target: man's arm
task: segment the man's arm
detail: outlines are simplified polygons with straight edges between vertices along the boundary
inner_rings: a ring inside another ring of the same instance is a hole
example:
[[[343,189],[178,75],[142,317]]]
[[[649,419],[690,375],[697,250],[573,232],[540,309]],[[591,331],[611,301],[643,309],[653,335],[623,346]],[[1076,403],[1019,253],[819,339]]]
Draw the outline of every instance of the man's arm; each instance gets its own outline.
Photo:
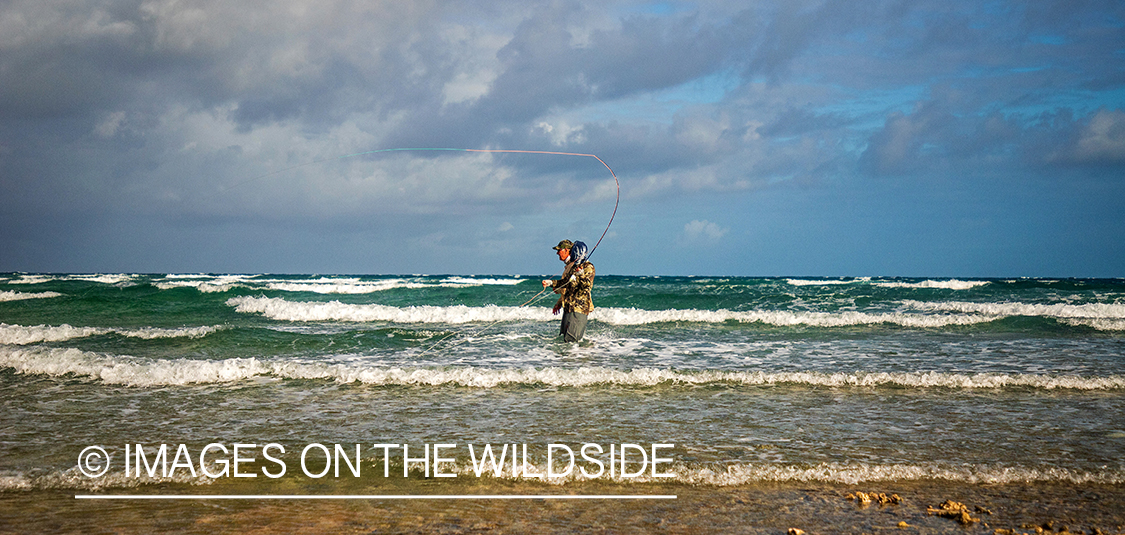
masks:
[[[546,280],[543,281],[544,288],[549,285],[553,288],[555,292],[561,295],[565,294],[566,288],[571,283],[574,278],[573,273],[575,267],[573,263],[566,264],[566,266],[560,279],[552,281]]]

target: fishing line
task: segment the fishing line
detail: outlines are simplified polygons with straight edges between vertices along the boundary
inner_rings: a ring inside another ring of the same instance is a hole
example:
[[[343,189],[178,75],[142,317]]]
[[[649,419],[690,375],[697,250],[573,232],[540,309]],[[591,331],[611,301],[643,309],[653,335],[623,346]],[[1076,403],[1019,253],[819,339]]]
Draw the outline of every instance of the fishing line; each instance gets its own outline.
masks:
[[[336,157],[317,160],[295,165],[253,177],[224,188],[207,198],[222,194],[229,190],[260,180],[302,167],[366,155],[391,152],[424,151],[436,152],[440,151],[451,152],[502,153],[536,154],[570,156],[594,158],[599,162],[609,171],[615,182],[616,192],[615,205],[607,226],[587,256],[588,259],[592,255],[607,233],[614,219],[619,206],[620,196],[620,184],[617,176],[607,163],[595,154],[554,151],[523,150],[515,149],[482,149],[448,148],[430,147],[432,148],[399,148],[379,149],[348,154]]]
[[[609,171],[615,182],[616,191],[614,208],[608,223],[597,241],[586,256],[587,261],[592,256],[608,232],[615,218],[620,203],[620,183],[618,177],[609,165],[595,154],[554,151],[525,150],[515,149],[476,149],[432,147],[428,148],[397,148],[379,149],[348,154],[336,157],[312,161],[288,167],[253,177],[224,188],[212,196],[217,195],[231,189],[302,167],[360,156],[383,153],[415,151],[448,152],[493,153],[535,154],[569,156],[594,158],[599,162]],[[422,352],[419,357],[424,355],[433,349],[455,333],[451,333]],[[539,298],[548,289],[546,287],[530,300],[522,304],[518,308],[526,306]],[[473,333],[474,336],[504,320],[499,320],[480,329]],[[450,349],[458,345],[454,344]]]

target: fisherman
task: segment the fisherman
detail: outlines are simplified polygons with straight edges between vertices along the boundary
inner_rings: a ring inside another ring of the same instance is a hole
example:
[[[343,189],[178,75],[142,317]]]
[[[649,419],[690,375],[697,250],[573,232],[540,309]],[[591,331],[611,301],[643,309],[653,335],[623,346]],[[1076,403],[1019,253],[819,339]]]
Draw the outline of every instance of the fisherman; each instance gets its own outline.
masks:
[[[593,306],[591,292],[595,275],[594,265],[586,260],[588,247],[582,242],[573,242],[564,239],[554,248],[557,252],[559,260],[567,264],[560,280],[542,280],[543,287],[551,286],[561,296],[551,311],[556,315],[563,310],[560,332],[566,342],[576,342],[582,339],[588,320],[588,316],[593,310]]]

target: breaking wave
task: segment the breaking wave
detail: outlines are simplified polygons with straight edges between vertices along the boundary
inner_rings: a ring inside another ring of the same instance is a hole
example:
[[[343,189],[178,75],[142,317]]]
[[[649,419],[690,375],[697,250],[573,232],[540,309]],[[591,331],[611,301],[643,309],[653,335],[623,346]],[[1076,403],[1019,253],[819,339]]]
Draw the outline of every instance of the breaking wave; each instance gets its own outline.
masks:
[[[285,321],[326,321],[422,323],[444,323],[455,324],[492,321],[549,321],[554,318],[545,307],[503,307],[491,305],[482,307],[456,306],[423,306],[401,307],[373,304],[348,304],[337,301],[325,302],[299,302],[267,297],[234,297],[225,302],[241,313],[257,313],[271,319]],[[791,326],[802,325],[822,327],[887,324],[921,328],[979,324],[997,320],[999,316],[976,314],[955,315],[951,314],[929,315],[892,312],[876,313],[850,311],[826,312],[698,310],[650,310],[604,307],[595,310],[590,319],[614,325],[637,325],[674,322],[721,323],[731,321],[742,323],[760,323],[777,326]]]
[[[822,387],[865,387],[987,389],[1013,388],[1095,390],[1125,389],[1125,376],[1088,377],[1068,375],[920,372],[835,372],[692,371],[651,368],[620,370],[601,367],[561,368],[556,367],[500,369],[473,367],[435,368],[413,368],[350,364],[311,363],[287,360],[269,361],[252,358],[232,358],[220,360],[159,360],[85,352],[74,348],[0,348],[0,367],[14,368],[18,373],[60,376],[71,374],[113,384],[136,386],[153,386],[232,382],[265,376],[287,379],[318,379],[344,383],[407,386],[455,386],[481,388],[526,385],[544,385],[560,387],[634,386],[647,387],[660,385],[679,386],[733,385],[740,386],[788,385]]]
[[[532,319],[546,320],[552,318],[549,310],[538,308],[503,307],[496,306],[472,307],[461,305],[445,307],[429,306],[396,307],[376,304],[346,304],[338,301],[324,302],[294,302],[279,298],[255,297],[234,297],[225,302],[241,313],[259,313],[270,319],[289,321],[341,321],[364,322],[381,321],[403,323],[464,323],[484,321],[508,321]]]
[[[294,279],[263,279],[256,276],[243,276],[239,275],[198,277],[197,276],[168,276],[164,281],[154,282],[155,286],[164,290],[185,287],[194,288],[204,293],[224,292],[236,288],[244,288],[291,292],[303,292],[323,294],[357,295],[381,292],[398,289],[453,288],[493,285],[515,285],[524,281],[518,278],[511,279],[450,277],[437,281],[398,278],[388,279],[374,279],[327,277],[306,280]]]
[[[672,483],[697,486],[726,487],[768,482],[829,483],[850,485],[883,482],[936,480],[972,484],[1010,484],[1055,483],[1118,485],[1125,483],[1125,472],[1108,468],[1097,471],[1089,471],[1049,466],[1001,466],[945,463],[941,462],[910,464],[823,463],[818,465],[719,463],[703,464],[678,462],[659,467],[662,477],[654,477],[649,470],[633,477],[616,474],[611,477],[594,464],[582,459],[569,469],[556,463],[552,473],[563,477],[543,477],[548,473],[546,463],[528,461],[513,468],[512,462],[496,463],[501,453],[495,452],[495,461],[479,460],[479,466],[465,461],[442,463],[442,472],[472,479],[491,480],[527,480],[531,478],[561,486],[589,481],[611,481],[618,484]],[[59,489],[93,491],[171,483],[207,486],[215,481],[201,472],[194,476],[182,466],[169,475],[127,474],[121,470],[112,470],[103,477],[89,478],[75,467],[35,476],[18,472],[0,473],[0,492],[47,490]],[[212,474],[221,471],[211,466]],[[627,465],[626,471],[637,469]],[[585,468],[590,475],[582,474]]]
[[[0,302],[34,299],[60,297],[62,294],[55,292],[45,292],[31,293],[12,291],[0,291]]]
[[[0,323],[0,344],[24,345],[42,342],[54,342],[99,335],[114,334],[133,338],[148,339],[173,338],[199,338],[225,328],[221,326],[212,326],[190,327],[171,329],[148,327],[137,329],[127,329],[84,327],[75,327],[65,324],[54,326],[41,325],[35,326],[11,325]]]
[[[956,465],[943,463],[891,465],[847,464],[826,463],[811,467],[763,464],[759,465],[739,464],[717,469],[711,468],[679,468],[675,481],[692,484],[716,486],[730,486],[761,482],[818,482],[848,484],[879,482],[929,480],[942,480],[975,484],[998,484],[1052,482],[1062,482],[1076,484],[1120,484],[1125,482],[1125,472],[1114,470],[1091,472],[1054,467],[1029,467]]]
[[[869,284],[873,286],[887,288],[930,289],[966,290],[989,284],[989,281],[964,281],[956,279],[934,280],[928,280],[913,282],[873,280],[869,277],[842,280],[838,279],[786,279],[787,283],[794,286],[824,286],[858,284]]]
[[[17,472],[0,475],[0,492],[11,491],[53,490],[57,489],[95,491],[116,488],[134,488],[146,485],[175,483],[197,485],[211,485],[215,480],[201,475],[193,476],[183,469],[166,477],[160,475],[150,476],[144,472],[139,475],[127,475],[123,471],[113,470],[101,477],[93,478],[86,476],[76,466],[67,470],[56,471],[40,475],[33,475]]]
[[[57,281],[81,281],[99,283],[111,285],[118,285],[130,283],[140,276],[135,274],[72,274],[58,275],[36,274],[18,274],[18,278],[8,281],[9,284],[38,284]]]
[[[787,283],[794,286],[821,286],[844,285],[869,282],[871,279],[868,277],[845,280],[829,279],[831,280],[808,279],[786,279]]]
[[[1056,318],[1125,320],[1125,304],[1090,303],[1086,304],[1030,304],[1014,302],[1008,303],[944,302],[924,302],[909,300],[902,303],[913,309],[930,312],[951,312],[997,316],[1034,316]]]
[[[1109,469],[1093,472],[1055,467],[1029,467],[955,464],[939,462],[915,464],[822,463],[814,466],[775,464],[714,463],[701,466],[696,463],[675,462],[668,466],[661,466],[659,471],[669,477],[653,477],[650,471],[631,477],[616,474],[612,477],[599,473],[596,465],[589,466],[590,471],[596,478],[587,476],[577,467],[567,472],[566,466],[554,466],[553,474],[567,474],[563,477],[546,478],[547,466],[546,462],[528,463],[527,475],[518,464],[514,470],[510,461],[496,469],[496,464],[482,462],[485,476],[503,479],[526,479],[536,473],[545,482],[560,485],[594,479],[609,480],[619,483],[674,483],[691,485],[725,487],[767,482],[812,482],[846,484],[850,485],[877,482],[936,480],[975,484],[1053,483],[1090,484],[1125,484],[1125,471]],[[454,472],[467,477],[477,476],[477,467],[451,463],[450,467],[442,469],[445,473]],[[626,471],[637,469],[626,465]]]
[[[871,283],[875,286],[887,288],[903,288],[936,289],[966,290],[989,284],[989,281],[965,281],[954,279],[949,280],[928,280],[916,282],[879,281]]]

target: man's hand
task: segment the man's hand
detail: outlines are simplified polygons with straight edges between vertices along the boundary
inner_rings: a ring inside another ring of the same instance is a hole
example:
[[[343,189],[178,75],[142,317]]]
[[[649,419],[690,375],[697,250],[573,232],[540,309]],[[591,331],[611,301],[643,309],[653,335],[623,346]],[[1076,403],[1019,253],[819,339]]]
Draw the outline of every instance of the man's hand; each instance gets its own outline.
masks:
[[[561,299],[560,301],[556,303],[552,310],[552,313],[557,316],[562,308],[562,304]]]
[[[544,279],[546,280],[542,280],[542,286],[545,288],[553,284],[553,281],[548,279]]]

